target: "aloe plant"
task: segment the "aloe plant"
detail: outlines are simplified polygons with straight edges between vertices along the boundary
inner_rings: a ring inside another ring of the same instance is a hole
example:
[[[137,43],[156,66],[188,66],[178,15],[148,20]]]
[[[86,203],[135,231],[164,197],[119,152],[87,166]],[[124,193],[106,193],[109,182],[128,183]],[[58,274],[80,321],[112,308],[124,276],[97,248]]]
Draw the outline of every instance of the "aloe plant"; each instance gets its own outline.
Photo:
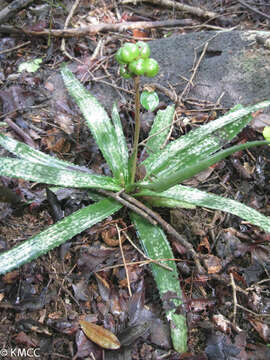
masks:
[[[0,254],[0,275],[10,271],[46,253],[94,224],[119,211],[129,198],[134,199],[133,207],[130,213],[130,218],[136,229],[143,248],[147,255],[154,260],[175,258],[164,231],[156,222],[157,216],[152,216],[151,224],[135,209],[140,198],[139,208],[144,210],[146,205],[191,208],[197,206],[226,211],[238,216],[268,232],[270,231],[270,219],[256,211],[238,202],[192,188],[179,183],[234,152],[248,147],[268,144],[267,140],[238,145],[222,151],[222,147],[226,144],[246,126],[252,118],[251,113],[270,105],[270,100],[248,107],[237,106],[228,113],[218,119],[196,129],[164,146],[174,114],[174,105],[169,105],[167,109],[158,111],[151,129],[149,138],[146,144],[149,154],[148,158],[142,163],[146,171],[144,179],[135,182],[134,173],[138,143],[134,145],[133,152],[130,157],[117,108],[113,107],[111,120],[102,106],[80,83],[64,64],[61,72],[65,84],[70,94],[81,110],[92,133],[111,171],[112,177],[96,175],[88,169],[52,157],[4,135],[0,133],[0,144],[17,158],[0,158],[0,175],[23,178],[30,181],[69,187],[109,190],[115,197],[101,200],[76,212],[53,225],[46,230],[11,249]],[[170,323],[174,349],[179,352],[185,352],[187,348],[187,329],[185,316],[178,310],[183,301],[176,265],[171,261],[161,260],[171,271],[153,262],[150,266],[164,305],[170,300],[170,306],[164,306],[167,319]],[[149,208],[148,214],[156,214]],[[129,69],[125,62],[125,71]],[[139,76],[135,73],[137,82]]]

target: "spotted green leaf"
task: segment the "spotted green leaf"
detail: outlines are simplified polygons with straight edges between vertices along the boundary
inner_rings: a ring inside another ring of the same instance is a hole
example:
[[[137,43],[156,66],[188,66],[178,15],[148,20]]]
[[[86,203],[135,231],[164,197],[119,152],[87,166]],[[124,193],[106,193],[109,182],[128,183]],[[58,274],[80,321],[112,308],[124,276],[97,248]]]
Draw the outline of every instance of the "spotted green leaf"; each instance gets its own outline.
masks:
[[[10,158],[0,158],[0,175],[5,176],[25,179],[25,180],[67,187],[86,188],[103,188],[103,189],[119,191],[121,188],[114,179],[105,176],[88,174],[80,171],[69,170],[56,168],[52,166],[45,165],[38,163],[30,163],[29,161],[25,160]]]
[[[172,106],[168,106],[165,110],[159,110],[156,115],[153,124],[149,133],[149,138],[146,144],[146,148],[149,154],[158,152],[160,151],[162,146],[164,146],[172,124],[174,116],[174,109],[175,109],[174,105],[170,105]]]
[[[105,199],[103,200],[79,210],[53,225],[47,229],[7,251],[0,253],[0,274],[3,274],[33,260],[65,242],[83,231],[111,215],[120,209],[122,205],[110,199]]]
[[[37,163],[54,167],[62,169],[74,170],[78,170],[86,172],[93,173],[90,169],[78,166],[70,162],[64,161],[57,158],[44,153],[35,149],[24,143],[18,141],[14,139],[3,134],[0,134],[0,145],[10,152],[22,159],[27,160],[33,163]]]
[[[124,179],[128,178],[128,171],[127,166],[123,162],[121,151],[119,147],[117,133],[107,113],[103,107],[83,86],[76,78],[70,70],[64,65],[61,71],[65,85],[70,94],[79,107],[96,141],[98,146],[109,166],[114,176],[124,184]]]
[[[149,92],[150,91],[144,91],[141,93],[140,100],[141,104],[146,110],[151,111],[151,112],[155,110],[159,103],[159,99],[157,93],[153,91]]]
[[[266,231],[266,232],[270,232],[270,218],[265,216],[254,209],[234,200],[209,193],[193,188],[181,185],[177,185],[166,191],[158,193],[153,191],[145,190],[136,195],[141,196],[162,197],[166,199],[172,199],[182,201],[186,201],[197,206],[205,207],[211,209],[224,211],[238,216],[248,222],[255,225],[260,227]]]
[[[159,261],[171,268],[171,271],[153,263],[151,265],[151,269],[160,294],[160,297],[164,307],[167,318],[170,324],[171,334],[174,349],[179,352],[182,353],[186,351],[187,343],[187,328],[185,316],[179,312],[183,300],[178,275],[177,268],[174,261]],[[162,259],[173,259],[174,256],[165,234],[162,229],[157,226],[154,226],[136,214],[132,213],[131,217],[137,231],[140,241],[145,252],[148,257],[155,260]]]
[[[224,150],[222,150],[211,156],[199,161],[191,163],[184,164],[180,169],[169,176],[167,175],[160,176],[157,180],[153,182],[137,184],[142,188],[148,188],[159,192],[164,191],[175,185],[180,183],[187,179],[188,179],[202,171],[206,169],[210,166],[238,151],[257,146],[266,145],[270,142],[264,141],[255,141],[253,142],[248,142],[244,144],[236,145]]]
[[[189,132],[189,133],[168,144],[164,149],[150,155],[143,163],[147,173],[146,177],[153,175],[159,176],[163,175],[168,177],[176,171],[187,165],[204,159],[219,150],[246,126],[252,118],[250,114],[260,109],[270,106],[270,101],[265,101],[255,105],[246,107],[239,106],[218,119]]]

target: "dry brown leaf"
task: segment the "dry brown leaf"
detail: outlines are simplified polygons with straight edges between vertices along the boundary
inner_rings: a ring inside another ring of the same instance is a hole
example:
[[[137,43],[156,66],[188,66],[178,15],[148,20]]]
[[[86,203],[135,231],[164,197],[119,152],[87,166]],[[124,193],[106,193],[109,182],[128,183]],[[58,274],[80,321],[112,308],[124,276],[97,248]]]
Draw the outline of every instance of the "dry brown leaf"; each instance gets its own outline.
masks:
[[[113,333],[106,329],[101,326],[82,320],[79,321],[80,325],[82,329],[85,334],[89,339],[103,348],[108,349],[115,350],[120,348],[120,343],[116,336]]]
[[[142,30],[138,29],[134,29],[132,30],[134,38],[138,39],[140,38],[144,38],[148,37],[146,32]]]
[[[10,272],[4,275],[2,279],[4,283],[9,284],[10,284],[14,283],[15,279],[16,281],[19,275],[19,271],[17,270],[12,271],[14,272]]]
[[[119,241],[118,234],[115,227],[113,226],[108,229],[104,230],[101,234],[103,241],[109,246],[114,247],[119,246]],[[126,238],[125,236],[121,235],[121,242],[122,244],[125,242]]]
[[[265,322],[258,320],[254,319],[250,317],[249,320],[252,325],[258,333],[263,340],[268,343],[270,340],[270,330],[269,326]]]
[[[207,269],[209,275],[210,274],[214,274],[219,272],[222,268],[221,262],[219,258],[217,256],[211,255],[207,255],[204,260],[204,263]]]
[[[198,251],[200,252],[206,249],[209,254],[211,252],[211,248],[207,237],[205,235],[200,242],[199,246],[198,247]]]

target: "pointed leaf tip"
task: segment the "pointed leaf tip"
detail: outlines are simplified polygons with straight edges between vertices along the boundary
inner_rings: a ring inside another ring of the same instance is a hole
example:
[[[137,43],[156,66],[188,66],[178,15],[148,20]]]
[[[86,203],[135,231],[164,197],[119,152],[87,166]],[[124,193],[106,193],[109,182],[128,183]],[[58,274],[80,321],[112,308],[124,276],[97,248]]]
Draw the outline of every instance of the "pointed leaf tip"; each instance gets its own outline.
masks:
[[[113,333],[106,329],[101,326],[94,324],[84,320],[82,320],[79,322],[82,329],[86,336],[92,341],[100,346],[105,349],[116,350],[120,348],[120,343],[118,339]]]

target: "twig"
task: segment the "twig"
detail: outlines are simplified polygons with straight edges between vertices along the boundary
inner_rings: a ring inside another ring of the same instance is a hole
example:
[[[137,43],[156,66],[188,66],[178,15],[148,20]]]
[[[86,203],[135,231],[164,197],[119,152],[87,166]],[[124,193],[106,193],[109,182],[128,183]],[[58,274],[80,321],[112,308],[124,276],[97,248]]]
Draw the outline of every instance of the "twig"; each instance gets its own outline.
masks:
[[[0,51],[0,55],[11,52],[18,49],[23,47],[26,46],[32,42],[30,41],[26,41],[28,42],[25,42],[19,45],[15,46],[11,48]]]
[[[163,86],[158,83],[150,83],[149,86],[154,88],[162,92],[174,102],[176,103],[178,102],[178,98],[176,92],[168,89],[164,86]]]
[[[184,96],[189,89],[198,70],[200,64],[206,52],[209,42],[209,41],[205,43],[203,50],[193,70],[192,69],[192,74],[189,80],[180,96],[178,97],[178,101],[181,102]]]
[[[24,28],[15,27],[9,26],[0,26],[0,33],[18,34],[22,34],[34,36],[49,36],[69,38],[72,37],[79,37],[89,35],[91,34],[94,35],[99,32],[126,32],[124,31],[140,28],[148,29],[150,28],[171,27],[192,25],[193,21],[189,19],[183,19],[177,20],[169,20],[150,22],[143,21],[139,22],[125,22],[113,24],[107,23],[93,24],[88,26],[76,28],[60,29],[44,29],[40,31],[35,31]]]
[[[243,6],[254,12],[259,15],[263,16],[265,18],[270,20],[270,16],[264,13],[259,10],[258,10],[245,2],[246,1],[240,0],[237,1]]]
[[[270,317],[270,314],[259,314],[252,311],[239,304],[237,304],[237,308],[238,307],[247,312],[252,314],[253,315],[257,317]]]
[[[121,237],[118,225],[116,223],[117,234],[118,232],[119,245],[121,254],[123,261],[124,266],[126,274],[127,281],[127,285],[130,297],[132,296],[132,293],[130,285],[130,281],[129,277],[127,264],[125,258],[122,245]]]
[[[13,2],[0,11],[0,24],[4,23],[3,22],[8,20],[16,14],[22,9],[34,1],[35,0],[14,0]]]
[[[143,253],[144,252],[140,250],[127,234],[126,232],[122,230],[122,231],[124,234],[126,238],[131,244],[143,257],[152,262],[153,262],[159,266],[164,268],[170,271],[173,271],[173,269],[166,265],[161,263],[158,261],[150,258]]]
[[[36,146],[34,142],[30,136],[16,124],[9,118],[7,117],[6,116],[5,121],[21,138],[30,146],[34,148],[36,148]]]
[[[127,266],[142,265],[146,265],[150,263],[153,263],[157,265],[166,269],[166,270],[173,271],[170,267],[169,267],[159,262],[162,261],[181,261],[178,259],[147,259],[147,260],[132,262],[127,262],[126,264]],[[96,273],[99,272],[108,270],[124,266],[123,262],[122,264],[118,264],[109,266],[99,269],[95,271]],[[1,308],[1,304],[0,302],[0,306]]]
[[[182,236],[168,223],[158,214],[150,209],[142,203],[136,199],[129,195],[125,193],[121,193],[122,197],[118,194],[113,192],[101,189],[96,189],[97,192],[107,196],[111,197],[133,211],[141,216],[155,226],[158,224],[169,234],[176,238],[176,240],[188,250],[192,257],[195,263],[197,269],[200,274],[206,273],[205,271],[200,263],[200,260],[198,255],[195,251],[190,243]]]
[[[79,4],[80,0],[75,0],[75,1],[66,19],[64,26],[64,30],[67,29],[67,28],[72,17],[76,9]],[[72,56],[67,52],[65,44],[65,38],[62,38],[61,45],[61,50],[64,54],[66,56],[71,60],[73,60],[77,61],[77,59]]]
[[[234,274],[230,273],[231,287],[232,285],[233,295],[233,322],[234,326],[236,322],[236,316],[238,301],[237,303],[236,287],[233,275]]]
[[[150,216],[141,209],[127,201],[120,197],[119,194],[109,191],[101,189],[96,189],[96,192],[100,193],[100,194],[108,196],[114,199],[133,211],[144,218],[148,221],[153,225],[156,226],[157,224],[157,222]]]
[[[209,19],[218,17],[218,14],[214,12],[205,10],[198,7],[191,6],[183,4],[170,0],[140,0],[140,2],[146,2],[151,3],[155,5],[171,8],[189,13],[199,17],[207,18]],[[122,0],[120,4],[129,4],[134,2],[134,0]]]
[[[198,271],[201,274],[205,273],[205,272],[202,266],[201,266],[198,254],[195,251],[190,243],[181,235],[168,223],[157,213],[152,210],[136,199],[129,195],[125,193],[122,193],[121,196],[125,199],[131,204],[134,204],[137,209],[141,209],[145,213],[159,223],[160,226],[169,234],[176,238],[177,241],[187,249],[190,253],[194,261]]]
[[[170,125],[170,128],[165,140],[164,141],[160,147],[161,150],[165,147],[169,140],[171,136],[173,130],[174,124],[175,123],[174,119],[176,116],[176,112],[174,111],[173,119]]]

